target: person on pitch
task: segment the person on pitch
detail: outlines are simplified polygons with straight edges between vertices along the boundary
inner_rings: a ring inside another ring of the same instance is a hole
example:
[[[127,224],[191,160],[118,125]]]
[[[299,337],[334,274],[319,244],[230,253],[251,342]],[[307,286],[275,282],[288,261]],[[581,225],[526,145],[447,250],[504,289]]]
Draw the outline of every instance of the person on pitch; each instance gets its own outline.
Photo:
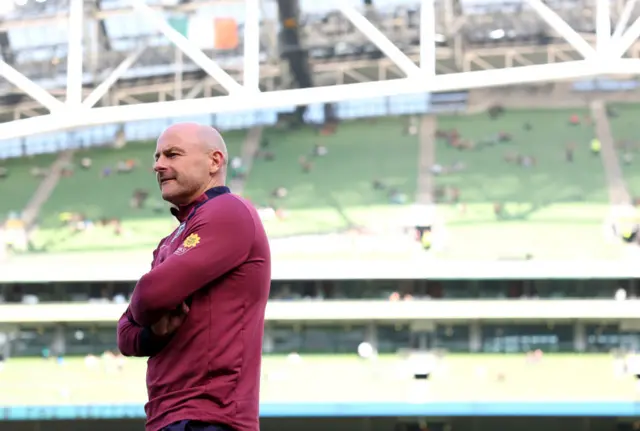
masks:
[[[173,233],[161,240],[153,255],[152,267],[136,284],[129,306],[118,324],[118,347],[123,355],[148,357],[147,384],[148,394],[146,431],[258,431],[260,371],[265,308],[269,294],[271,265],[269,243],[258,213],[250,203],[231,192],[225,185],[228,157],[225,143],[218,131],[210,127],[191,123],[171,125],[157,140],[154,168],[163,199],[173,205],[172,212],[180,224]]]

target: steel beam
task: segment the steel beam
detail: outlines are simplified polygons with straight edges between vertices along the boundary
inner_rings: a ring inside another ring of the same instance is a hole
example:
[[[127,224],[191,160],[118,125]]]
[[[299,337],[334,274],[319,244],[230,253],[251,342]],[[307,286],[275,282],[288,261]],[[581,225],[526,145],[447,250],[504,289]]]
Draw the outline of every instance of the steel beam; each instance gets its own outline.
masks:
[[[623,34],[620,38],[613,40],[610,48],[612,53],[610,55],[614,58],[618,58],[624,55],[626,52],[640,36],[640,16],[633,23]]]
[[[109,90],[120,78],[137,60],[143,52],[145,48],[141,48],[133,52],[124,60],[105,78],[103,82],[96,87],[86,98],[82,104],[86,108],[92,108],[100,99],[106,95]]]
[[[431,76],[436,74],[436,42],[435,37],[436,35],[435,0],[421,0],[420,23],[420,67],[424,73]]]
[[[132,5],[142,18],[147,19],[177,47],[186,55],[190,58],[208,74],[214,78],[230,95],[236,92],[243,92],[243,87],[239,84],[214,61],[208,57],[190,41],[168,24],[164,18],[157,12],[146,4],[141,0],[131,0]]]
[[[57,111],[64,107],[64,103],[54,97],[47,91],[11,66],[4,61],[0,59],[0,75],[38,102],[52,113]]]
[[[638,0],[627,0],[622,11],[620,15],[613,34],[611,39],[619,39],[623,34],[626,29],[636,4]]]
[[[409,77],[418,77],[425,75],[416,64],[410,59],[364,16],[357,11],[353,6],[343,5],[338,8],[352,23],[360,31],[402,70],[403,73]]]
[[[553,64],[528,66],[515,68],[437,75],[431,79],[409,78],[395,80],[257,93],[133,105],[97,108],[76,112],[70,115],[64,113],[48,115],[0,124],[0,139],[7,139],[40,133],[51,132],[75,128],[151,119],[174,118],[211,113],[280,108],[306,104],[337,102],[349,100],[417,93],[451,91],[463,89],[522,84],[556,80],[577,79],[601,75],[630,74],[640,74],[640,59],[620,59],[609,62],[594,62],[585,60]]]
[[[592,46],[582,37],[565,21],[556,13],[552,10],[540,0],[527,0],[528,3],[550,27],[554,30],[570,44],[586,59],[594,59],[596,56],[596,52]]]
[[[259,91],[260,71],[260,24],[261,0],[245,0],[244,35],[244,53],[243,60],[244,64],[243,75],[243,85],[246,90],[255,91]]]
[[[564,42],[552,45],[544,46],[525,46],[478,48],[472,52],[477,56],[483,58],[490,57],[520,55],[526,57],[535,56],[534,65],[538,59],[549,57],[552,62],[555,52],[574,52],[573,48]],[[312,65],[314,75],[329,74],[337,75],[334,71],[341,69],[362,71],[364,69],[370,71],[384,70],[395,64],[386,57],[373,60],[357,60],[321,62]],[[159,92],[172,93],[174,86],[173,77],[166,77],[158,83],[141,83],[125,89],[116,89],[114,96],[120,100],[129,95],[149,94]],[[188,94],[182,98],[192,99],[202,92],[204,86],[200,84],[199,88],[193,89],[196,84],[204,82],[216,82],[208,76],[206,80],[187,80],[182,83],[183,88]],[[261,82],[280,75],[280,69],[276,66],[264,64],[261,67]],[[19,109],[28,109],[39,108],[43,105],[31,98],[19,104]],[[438,60],[445,59],[451,59],[451,50],[439,47],[437,51]],[[0,105],[0,115],[5,115],[15,109],[15,105]],[[239,82],[242,78],[242,71],[228,71]],[[50,93],[55,97],[64,96],[65,90],[50,90]],[[370,80],[385,79],[384,72],[381,77],[375,72],[376,76],[368,75]],[[419,63],[419,54],[408,55],[414,62]],[[438,68],[446,73],[454,73],[453,71],[444,69],[440,63]],[[134,104],[141,102],[134,100],[128,100],[125,104]],[[525,66],[530,64],[526,60],[522,60],[521,65]],[[94,88],[98,86],[101,80],[94,83]],[[85,89],[85,95],[89,95],[90,90]],[[572,61],[567,56],[563,61]],[[640,47],[640,43],[637,43],[635,50]],[[134,78],[130,83],[136,83]],[[335,81],[331,84],[340,84]],[[515,61],[514,66],[519,64]],[[104,78],[106,74],[99,77]]]
[[[610,0],[596,0],[596,50],[599,56],[608,56],[608,48],[611,38],[611,29],[610,6]]]
[[[66,101],[68,105],[78,106],[82,104],[83,68],[83,38],[84,16],[84,0],[70,0],[69,7],[68,38],[67,65]]]
[[[174,77],[174,81],[173,96],[174,100],[179,100],[183,98],[183,89],[184,67],[184,53],[176,47],[174,49],[174,57],[175,59],[174,64],[175,72]]]

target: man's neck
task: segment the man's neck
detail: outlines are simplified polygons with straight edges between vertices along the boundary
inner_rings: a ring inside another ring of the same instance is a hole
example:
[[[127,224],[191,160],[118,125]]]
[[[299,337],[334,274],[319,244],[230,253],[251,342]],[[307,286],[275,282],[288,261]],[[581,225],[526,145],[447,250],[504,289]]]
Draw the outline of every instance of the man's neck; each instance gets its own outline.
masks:
[[[187,206],[192,204],[192,203],[198,199],[209,190],[215,187],[224,186],[224,182],[220,183],[215,179],[212,178],[212,179],[195,194],[191,196],[187,203],[182,206]]]

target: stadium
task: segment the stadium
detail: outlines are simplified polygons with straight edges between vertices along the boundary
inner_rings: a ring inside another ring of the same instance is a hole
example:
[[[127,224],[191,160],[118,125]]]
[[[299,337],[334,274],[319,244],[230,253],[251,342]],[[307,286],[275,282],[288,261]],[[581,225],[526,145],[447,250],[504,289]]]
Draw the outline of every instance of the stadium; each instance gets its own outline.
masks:
[[[0,431],[143,430],[146,360],[123,357],[117,349],[116,327],[138,279],[148,270],[153,247],[177,225],[158,193],[151,167],[156,138],[166,126],[185,120],[211,125],[223,132],[230,154],[230,188],[256,205],[269,236],[273,256],[271,294],[267,308],[261,380],[261,430],[472,431],[490,430],[609,431],[640,429],[640,211],[640,139],[635,115],[640,115],[640,11],[635,0],[375,0],[332,2],[301,0],[1,0],[0,9]]]

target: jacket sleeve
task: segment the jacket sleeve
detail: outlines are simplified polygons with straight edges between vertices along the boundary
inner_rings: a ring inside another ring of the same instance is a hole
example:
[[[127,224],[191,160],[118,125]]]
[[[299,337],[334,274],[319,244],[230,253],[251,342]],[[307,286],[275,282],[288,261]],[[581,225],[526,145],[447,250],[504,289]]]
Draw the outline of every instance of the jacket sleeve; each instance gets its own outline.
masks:
[[[133,318],[129,306],[118,322],[117,333],[117,343],[119,351],[125,356],[146,357],[155,355],[166,345],[170,337],[159,337],[155,335],[149,327],[144,327],[137,324]]]
[[[149,325],[155,322],[166,313],[173,310],[197,291],[240,265],[247,260],[255,237],[255,223],[252,213],[241,200],[231,196],[223,201],[215,200],[192,218],[185,231],[183,244],[160,264],[153,268],[138,281],[133,293],[130,306],[132,315],[135,321],[142,325]]]
[[[139,325],[134,319],[129,306],[118,321],[117,332],[117,343],[119,351],[125,356],[145,357],[154,355],[160,351],[167,343],[170,337],[159,337],[154,334],[150,328]],[[164,242],[164,238],[153,253],[152,269],[154,267],[159,247]]]

